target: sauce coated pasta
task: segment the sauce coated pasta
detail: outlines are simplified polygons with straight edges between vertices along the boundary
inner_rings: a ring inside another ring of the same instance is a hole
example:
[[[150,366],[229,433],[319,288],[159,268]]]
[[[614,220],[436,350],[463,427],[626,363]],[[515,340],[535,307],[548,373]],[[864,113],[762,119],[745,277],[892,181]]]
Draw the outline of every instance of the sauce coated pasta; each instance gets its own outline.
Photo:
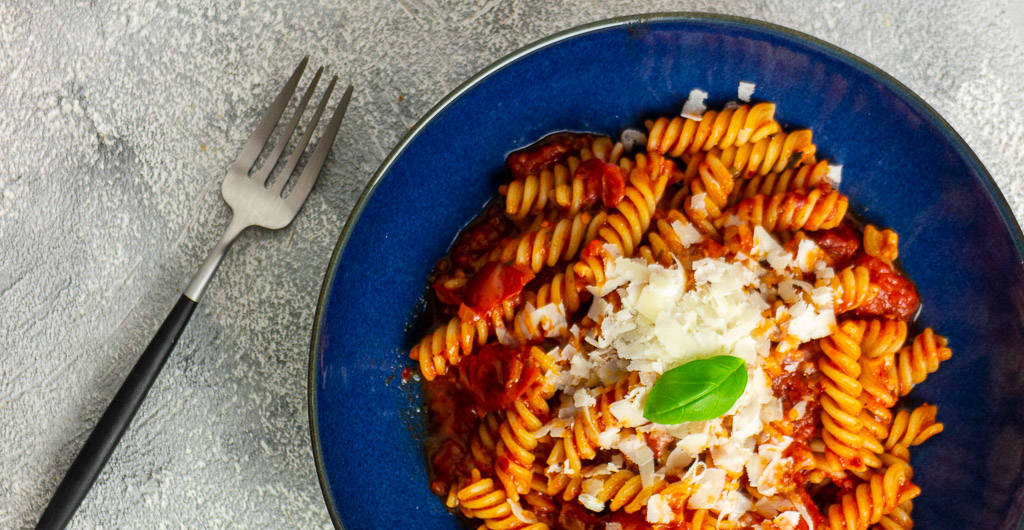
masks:
[[[431,284],[438,322],[410,351],[424,382],[434,436],[427,443],[432,468],[431,487],[445,504],[481,529],[690,529],[835,530],[911,528],[913,499],[920,494],[910,464],[910,450],[943,430],[934,405],[903,406],[901,399],[953,354],[946,340],[928,327],[918,332],[913,320],[920,304],[916,289],[899,269],[896,232],[856,221],[808,129],[785,131],[775,119],[775,104],[757,102],[707,111],[701,116],[656,118],[647,122],[646,138],[634,152],[605,136],[570,133],[554,134],[507,157],[510,176],[490,206],[462,232],[436,267]]]

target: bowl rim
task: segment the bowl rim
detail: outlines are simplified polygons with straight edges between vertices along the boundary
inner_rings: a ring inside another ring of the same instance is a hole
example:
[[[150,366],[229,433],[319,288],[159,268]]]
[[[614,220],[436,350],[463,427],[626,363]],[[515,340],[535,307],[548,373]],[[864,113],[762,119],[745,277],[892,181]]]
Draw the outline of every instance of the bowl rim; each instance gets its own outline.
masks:
[[[800,31],[765,21],[732,15],[684,11],[646,13],[613,17],[573,27],[542,38],[517,49],[493,62],[460,84],[423,115],[390,152],[372,176],[350,213],[332,253],[319,294],[314,316],[308,362],[307,385],[307,407],[310,437],[319,485],[334,528],[343,529],[338,508],[331,492],[323,462],[317,415],[316,369],[320,358],[320,340],[327,299],[332,288],[340,257],[366,205],[383,178],[414,138],[457,98],[509,64],[544,48],[581,35],[609,28],[657,22],[711,22],[782,34],[850,62],[881,82],[885,87],[903,97],[924,115],[930,117],[949,138],[954,149],[980,176],[981,183],[993,200],[1000,216],[1007,227],[1018,254],[1024,262],[1024,235],[1009,204],[991,175],[968,144],[944,118],[922,98],[897,79],[866,60],[840,47]],[[1024,489],[1017,491],[1009,512],[1021,512],[1017,530],[1024,529]],[[1006,518],[1002,528],[1010,529],[1012,522]]]

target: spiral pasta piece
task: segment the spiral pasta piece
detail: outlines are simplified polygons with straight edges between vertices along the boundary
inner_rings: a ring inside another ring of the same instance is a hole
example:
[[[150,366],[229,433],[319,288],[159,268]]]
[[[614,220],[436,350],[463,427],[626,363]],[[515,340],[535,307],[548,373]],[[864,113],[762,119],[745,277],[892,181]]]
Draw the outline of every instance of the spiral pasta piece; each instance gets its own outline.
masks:
[[[871,473],[867,481],[856,486],[854,490],[843,494],[839,501],[829,507],[827,511],[827,527],[831,530],[864,530],[877,523],[886,515],[895,511],[897,507],[920,494],[920,489],[909,481],[909,465],[895,463],[887,468],[884,473]]]
[[[879,287],[870,281],[870,271],[867,267],[851,265],[836,273],[830,281],[834,294],[834,310],[837,315],[857,308],[876,297],[879,291]]]
[[[861,332],[856,325],[845,323],[819,342],[823,355],[819,358],[818,367],[824,376],[821,403],[822,437],[828,452],[847,464],[850,469],[864,469],[864,456],[871,457],[863,449],[876,452],[883,451],[878,441],[861,435],[862,424],[860,418],[863,407],[860,397],[862,387],[859,381],[860,371],[859,359],[861,354],[860,344]]]
[[[914,386],[922,381],[931,373],[937,370],[940,363],[950,358],[952,354],[945,338],[935,334],[931,328],[927,328],[910,343],[894,354],[884,355],[866,362],[864,372],[861,377],[865,390],[886,407],[893,407],[899,398],[908,394]]]
[[[730,252],[748,254],[752,251],[754,244],[753,228],[747,224],[739,224],[737,225],[730,225],[726,227],[723,236],[723,246]]]
[[[755,176],[746,180],[741,180],[731,193],[728,202],[729,206],[735,205],[742,200],[751,198],[759,194],[766,195],[773,195],[788,192],[806,192],[814,188],[831,186],[825,178],[829,171],[827,162],[821,161],[814,164],[808,164],[778,172]]]
[[[732,530],[738,527],[730,521],[719,521],[715,513],[706,509],[692,510],[686,509],[682,518],[683,528],[698,530]],[[679,521],[678,517],[675,521]]]
[[[578,411],[574,417],[571,425],[566,427],[561,437],[556,443],[548,459],[549,465],[561,463],[558,458],[564,454],[564,473],[571,476],[579,475],[584,461],[594,458],[599,443],[598,435],[609,427],[618,426],[619,422],[611,412],[609,408],[612,403],[623,398],[631,388],[638,384],[639,378],[637,372],[632,372],[615,384],[602,390],[595,404]]]
[[[563,180],[567,180],[579,163],[579,159],[571,156],[567,161],[568,165],[560,163],[554,164],[552,168],[544,169],[539,173],[512,180],[504,189],[505,201],[505,212],[507,216],[515,220],[523,220],[527,215],[541,213],[549,202],[554,203],[556,182],[556,172]]]
[[[609,137],[602,136],[594,139],[589,146],[584,147],[580,152],[580,160],[585,161],[591,158],[596,158],[611,164],[619,164],[624,152],[624,146],[619,142],[613,143]]]
[[[827,191],[820,188],[816,188],[807,193],[787,192],[769,196],[760,194],[739,202],[735,208],[735,213],[740,220],[760,225],[769,231],[806,230],[810,231],[831,229],[839,225],[845,215],[848,205],[848,199],[835,190]]]
[[[547,470],[545,474],[547,478],[546,482],[535,487],[535,489],[553,497],[558,496],[564,501],[568,502],[577,498],[582,491],[582,484],[583,478],[582,474],[568,475],[560,471],[553,471]],[[552,449],[547,460],[551,464],[560,465],[565,459],[564,447],[560,444],[556,444]]]
[[[895,354],[906,342],[908,330],[907,323],[901,320],[881,319],[849,320],[860,329],[862,334],[861,348],[864,355],[870,358]]]
[[[550,513],[555,512],[558,508],[552,496],[548,495],[543,492],[544,483],[542,466],[538,466],[539,468],[534,470],[534,481],[531,491],[523,495],[521,502],[535,512],[544,513]]]
[[[938,369],[940,363],[952,357],[952,350],[948,348],[946,338],[935,334],[931,328],[927,328],[917,336],[911,344],[901,349],[896,357],[896,371],[897,391],[899,396],[904,396],[910,392],[912,388]]]
[[[908,530],[913,528],[914,524],[910,515],[912,508],[912,502],[907,501],[888,514],[883,516],[879,521],[877,525],[873,527],[877,530]]]
[[[588,212],[582,212],[569,218],[564,218],[551,225],[547,225],[535,230],[524,233],[507,241],[495,249],[489,256],[490,261],[510,262],[527,266],[536,273],[541,271],[544,267],[556,265],[560,260],[574,258],[584,243],[593,239],[608,218],[607,214],[603,211],[593,215]]]
[[[698,178],[691,179],[691,189],[690,200],[684,202],[684,207],[688,216],[703,233],[714,233],[715,229],[711,221],[720,217],[734,187],[734,180],[731,173],[713,153],[709,153],[699,164],[698,171]]]
[[[873,225],[869,224],[865,226],[863,233],[863,247],[866,254],[876,257],[888,263],[891,263],[898,258],[898,234],[894,231],[889,229],[879,230]]]
[[[754,105],[740,105],[734,109],[710,110],[705,112],[699,121],[679,116],[670,118],[662,117],[648,124],[648,151],[674,157],[680,157],[686,152],[694,153],[702,150],[706,151],[716,147],[723,149],[752,142],[757,142],[782,129],[774,119],[775,105],[771,103],[759,103]]]
[[[647,242],[637,251],[638,255],[651,263],[659,263],[667,267],[671,265],[675,259],[681,257],[686,246],[679,233],[692,224],[685,214],[677,210],[657,211],[654,225],[647,234]]]
[[[525,302],[515,314],[512,320],[511,331],[514,338],[521,343],[524,343],[559,333],[565,321],[553,321],[538,316],[537,308],[542,308],[553,303],[563,317],[574,313],[590,295],[579,285],[572,264],[566,266],[565,271],[554,275],[550,281],[542,285],[535,291],[525,293],[523,297]]]
[[[672,184],[683,180],[683,173],[675,164],[664,164],[664,157],[655,153],[636,153],[629,157],[621,157],[617,163],[623,175],[628,175],[635,170],[647,171],[652,173],[663,172],[668,184]]]
[[[812,133],[808,128],[785,133],[779,133],[755,142],[722,150],[719,155],[724,164],[739,176],[765,175],[771,172],[779,173],[815,161],[816,146],[813,142]]]
[[[584,179],[574,173],[581,162],[594,158],[613,164],[619,163],[624,149],[620,143],[613,144],[608,137],[597,137],[579,151],[578,155],[569,156],[564,162],[558,162],[536,174],[514,179],[499,190],[505,195],[505,212],[507,216],[517,221],[525,219],[527,215],[536,215],[551,207],[559,208],[571,216],[586,208],[586,192]]]
[[[632,256],[649,226],[657,203],[663,194],[674,165],[664,158],[658,157],[646,168],[636,169],[630,173],[630,182],[625,191],[624,198],[616,207],[616,212],[610,215],[605,223],[598,232],[598,237],[594,241],[604,245],[614,245],[623,256]],[[605,262],[609,257],[607,253],[591,254],[585,253],[574,266],[574,270],[579,277],[583,285],[600,285],[604,283],[604,274]]]
[[[542,427],[549,414],[549,408],[547,401],[555,392],[554,386],[547,382],[542,384],[540,390],[531,394],[527,399],[517,400],[506,414],[505,420],[498,429],[499,439],[495,448],[496,462],[494,466],[495,474],[503,485],[509,498],[515,501],[519,501],[519,494],[525,494],[530,491],[533,479],[534,449],[539,445],[535,432]],[[535,345],[531,350],[531,357],[550,357]],[[552,359],[549,364],[554,364]]]
[[[641,477],[635,472],[628,470],[620,470],[605,479],[596,497],[597,501],[603,504],[608,503],[608,509],[612,511],[618,511],[623,508],[626,513],[634,513],[645,507],[651,496],[660,492],[666,488],[667,484],[662,478],[655,478],[651,485],[644,487]]]
[[[863,368],[864,364],[862,362],[862,376],[860,380],[863,388],[860,400],[864,406],[859,419],[863,434],[871,436],[878,440],[884,440],[889,434],[889,427],[893,417],[887,401],[880,399],[873,393],[869,383],[865,383]],[[878,463],[878,458],[868,458],[874,463]]]
[[[525,520],[520,519],[515,512],[510,501],[503,490],[495,487],[493,479],[487,478],[481,478],[478,471],[474,470],[471,482],[459,490],[456,496],[460,507],[464,514],[484,521],[484,527],[493,530],[548,530],[548,525],[536,521],[536,517],[532,512],[525,510],[520,510]]]
[[[885,443],[885,449],[890,453],[905,460],[909,459],[908,449],[912,446],[918,445],[944,430],[944,425],[936,421],[937,407],[927,404],[915,408],[912,412],[905,410],[900,410],[894,418]]]
[[[429,333],[410,350],[410,358],[418,361],[421,373],[425,379],[429,381],[447,372],[448,366],[458,364],[464,356],[468,355],[487,342],[495,328],[504,326],[504,322],[512,319],[519,300],[518,297],[503,301],[499,311],[495,311],[490,317],[473,321],[466,321],[457,316],[450,319],[448,323],[441,326]]]
[[[493,457],[496,449],[501,423],[501,419],[498,412],[490,412],[478,423],[476,436],[471,439],[469,446],[470,454],[474,464],[477,468],[490,471],[493,465]]]

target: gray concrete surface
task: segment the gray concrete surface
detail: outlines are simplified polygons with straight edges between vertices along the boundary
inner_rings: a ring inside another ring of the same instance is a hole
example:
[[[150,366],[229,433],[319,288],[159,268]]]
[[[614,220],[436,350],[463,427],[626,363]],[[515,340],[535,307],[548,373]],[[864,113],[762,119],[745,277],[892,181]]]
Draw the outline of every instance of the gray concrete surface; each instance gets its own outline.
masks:
[[[100,413],[228,218],[218,192],[222,175],[261,110],[300,57],[308,54],[357,87],[354,100],[320,184],[294,224],[280,233],[247,232],[232,250],[139,415],[73,522],[74,528],[322,528],[330,525],[316,480],[307,429],[305,390],[307,347],[316,295],[334,242],[351,207],[372,172],[413,122],[462,80],[509,51],[558,30],[609,16],[656,10],[700,10],[754,17],[799,29],[850,50],[896,76],[934,106],[959,131],[997,179],[1019,219],[1024,215],[1024,19],[1021,6],[1000,2],[707,1],[583,2],[572,5],[540,0],[350,2],[115,0],[104,2],[0,2],[0,528],[30,527]]]

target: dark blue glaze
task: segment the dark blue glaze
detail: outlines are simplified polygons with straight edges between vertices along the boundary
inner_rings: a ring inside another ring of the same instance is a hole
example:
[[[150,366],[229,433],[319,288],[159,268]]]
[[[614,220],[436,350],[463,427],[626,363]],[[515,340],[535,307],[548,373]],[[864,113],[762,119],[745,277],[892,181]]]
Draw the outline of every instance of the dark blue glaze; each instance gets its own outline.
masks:
[[[614,19],[547,39],[496,63],[448,97],[410,133],[381,168],[346,226],[324,284],[314,332],[310,368],[311,429],[318,470],[332,518],[351,530],[389,528],[444,529],[460,525],[428,489],[418,384],[400,382],[409,347],[425,330],[413,315],[422,309],[427,275],[463,224],[477,214],[502,180],[504,154],[550,132],[567,129],[617,134],[624,127],[642,127],[642,118],[676,112],[692,87],[707,89],[711,106],[735,98],[738,81],[756,81],[755,99],[776,102],[784,126],[813,128],[819,153],[844,165],[842,189],[866,220],[898,230],[902,264],[919,289],[924,303],[919,322],[947,335],[955,355],[910,397],[936,403],[947,431],[914,451],[915,480],[924,490],[913,511],[920,529],[1015,528],[1021,519],[1024,434],[1024,274],[1021,232],[1001,195],[973,153],[937,114],[898,82],[859,59],[805,35],[752,21],[695,14]]]

